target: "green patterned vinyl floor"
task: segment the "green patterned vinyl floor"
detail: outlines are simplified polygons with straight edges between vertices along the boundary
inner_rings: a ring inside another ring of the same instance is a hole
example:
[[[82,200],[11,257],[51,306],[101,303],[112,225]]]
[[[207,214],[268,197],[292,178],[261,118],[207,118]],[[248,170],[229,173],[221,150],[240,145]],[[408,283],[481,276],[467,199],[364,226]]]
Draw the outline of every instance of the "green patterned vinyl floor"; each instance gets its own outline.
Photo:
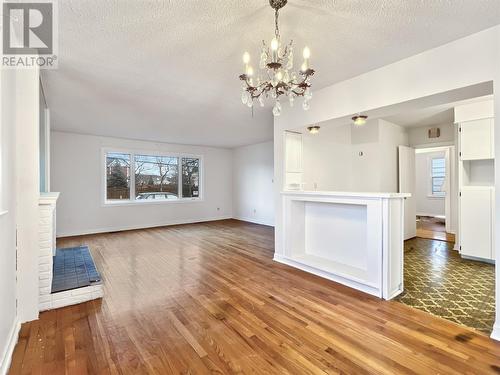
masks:
[[[415,238],[405,242],[404,279],[405,292],[397,298],[402,303],[489,334],[494,324],[495,306],[495,265],[462,259],[451,243],[419,238]]]

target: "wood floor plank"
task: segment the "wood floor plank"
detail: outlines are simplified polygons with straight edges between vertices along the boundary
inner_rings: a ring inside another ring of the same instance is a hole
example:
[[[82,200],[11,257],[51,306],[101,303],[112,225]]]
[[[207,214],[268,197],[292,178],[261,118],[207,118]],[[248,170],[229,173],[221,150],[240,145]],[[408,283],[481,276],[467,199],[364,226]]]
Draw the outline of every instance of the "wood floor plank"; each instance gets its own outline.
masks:
[[[234,373],[279,374],[475,374],[500,373],[500,344],[482,334],[396,302],[387,302],[304,272],[273,262],[274,233],[272,228],[232,220],[58,239],[58,247],[88,245],[102,275],[105,292],[104,299],[42,313],[39,321],[23,324],[9,374],[230,374]]]

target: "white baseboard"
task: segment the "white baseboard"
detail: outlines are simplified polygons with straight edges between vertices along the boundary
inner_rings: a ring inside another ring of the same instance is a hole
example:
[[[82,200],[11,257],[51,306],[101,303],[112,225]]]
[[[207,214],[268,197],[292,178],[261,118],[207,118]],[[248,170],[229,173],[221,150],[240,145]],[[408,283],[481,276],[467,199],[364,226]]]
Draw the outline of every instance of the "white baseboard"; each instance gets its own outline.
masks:
[[[493,327],[492,333],[491,333],[490,337],[495,340],[500,341],[500,322],[495,322],[495,323]]]
[[[10,332],[7,345],[2,356],[0,364],[0,375],[6,375],[10,367],[11,362],[14,349],[18,341],[19,333],[21,325],[20,321],[16,318]]]
[[[263,225],[274,227],[274,223],[264,220],[240,216],[234,216],[233,218],[237,220],[253,223]]]
[[[333,281],[346,286],[360,291],[377,297],[382,298],[382,290],[374,286],[362,283],[327,271],[321,270],[317,268],[289,258],[284,256],[275,254],[273,258],[274,261],[293,267],[314,275]]]
[[[225,215],[218,217],[211,217],[195,219],[181,220],[172,220],[164,222],[158,223],[138,225],[122,226],[116,226],[97,228],[74,231],[63,232],[57,233],[57,238],[85,235],[113,232],[132,230],[152,228],[166,226],[196,223],[230,219],[234,217]]]

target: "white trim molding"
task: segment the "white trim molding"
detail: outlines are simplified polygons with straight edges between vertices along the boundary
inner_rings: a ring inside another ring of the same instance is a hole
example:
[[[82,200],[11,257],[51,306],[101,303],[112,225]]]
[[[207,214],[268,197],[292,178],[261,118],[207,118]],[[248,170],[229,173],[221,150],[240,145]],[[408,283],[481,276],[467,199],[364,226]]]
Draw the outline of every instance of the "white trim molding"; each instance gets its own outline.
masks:
[[[166,226],[200,223],[214,221],[232,219],[232,216],[223,215],[219,217],[211,217],[183,220],[172,220],[159,223],[150,224],[144,225],[131,225],[117,226],[98,228],[90,228],[79,231],[57,233],[57,238],[69,237],[76,236],[94,234],[114,232],[143,229],[156,228]]]
[[[0,362],[0,375],[6,375],[10,367],[13,353],[16,345],[18,341],[19,333],[21,326],[20,321],[16,318],[10,332],[8,341]]]
[[[274,227],[274,223],[271,222],[266,220],[257,220],[252,218],[240,216],[234,216],[233,219],[246,222],[262,225],[273,227]]]
[[[493,327],[492,332],[490,336],[491,338],[495,340],[500,341],[500,322],[495,322],[495,323]]]

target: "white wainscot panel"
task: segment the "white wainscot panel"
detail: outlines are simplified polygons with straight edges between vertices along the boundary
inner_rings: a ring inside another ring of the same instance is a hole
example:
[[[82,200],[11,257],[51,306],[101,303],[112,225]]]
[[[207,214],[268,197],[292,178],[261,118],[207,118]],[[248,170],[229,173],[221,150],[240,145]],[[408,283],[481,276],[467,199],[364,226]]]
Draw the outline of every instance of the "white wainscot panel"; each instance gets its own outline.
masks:
[[[389,299],[402,292],[403,230],[403,196],[391,194],[378,196],[366,195],[353,196],[352,194],[328,193],[293,192],[284,194],[284,254],[275,254],[275,260],[282,262],[382,298]]]

